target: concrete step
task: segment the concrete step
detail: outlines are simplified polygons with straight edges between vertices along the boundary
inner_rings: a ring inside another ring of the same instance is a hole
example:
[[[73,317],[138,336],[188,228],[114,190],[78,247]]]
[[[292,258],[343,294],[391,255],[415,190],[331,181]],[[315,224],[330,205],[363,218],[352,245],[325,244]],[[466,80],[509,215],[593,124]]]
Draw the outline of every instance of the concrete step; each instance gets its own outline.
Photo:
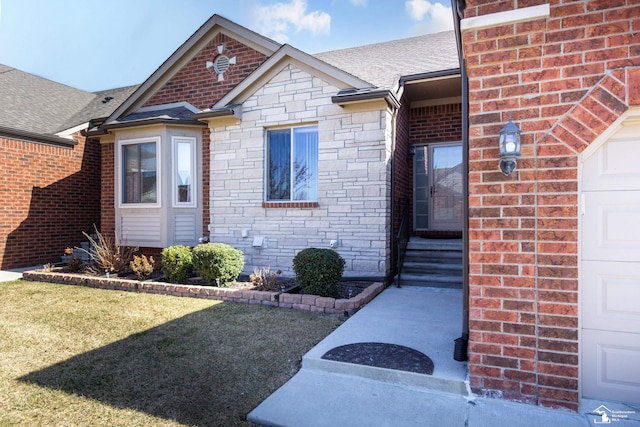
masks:
[[[426,251],[430,250],[439,251],[462,251],[462,239],[423,239],[411,237],[409,241],[407,247],[408,250],[417,250]]]
[[[455,276],[444,274],[424,274],[402,273],[400,277],[401,282],[401,286],[408,286],[431,287],[439,288],[462,289],[462,275]]]
[[[447,264],[439,262],[404,262],[402,271],[404,275],[405,273],[422,274],[437,274],[458,276],[462,274],[462,264]]]
[[[455,251],[430,251],[408,250],[405,254],[405,260],[409,260],[424,261],[433,262],[462,263],[462,253]]]
[[[248,420],[264,425],[293,426],[411,426],[442,425],[442,417],[436,418],[437,424],[425,423],[436,415],[438,398],[430,398],[433,393],[451,400],[466,399],[468,395],[466,380],[467,364],[453,360],[454,342],[460,333],[462,294],[460,290],[409,287],[403,288],[389,287],[303,356],[301,371],[249,415]],[[368,342],[387,343],[405,346],[429,356],[434,364],[433,374],[429,375],[322,359],[326,352],[343,345]],[[461,415],[461,408],[454,408],[454,414],[444,415],[447,421],[444,425],[464,425],[464,420],[454,424],[447,422]]]

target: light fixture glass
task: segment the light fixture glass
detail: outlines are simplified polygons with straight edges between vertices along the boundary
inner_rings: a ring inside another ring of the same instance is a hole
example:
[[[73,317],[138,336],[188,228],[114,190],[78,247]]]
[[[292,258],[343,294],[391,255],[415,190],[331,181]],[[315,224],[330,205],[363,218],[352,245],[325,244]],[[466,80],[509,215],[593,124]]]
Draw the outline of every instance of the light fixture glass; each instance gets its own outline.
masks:
[[[517,165],[516,159],[521,156],[521,139],[520,137],[521,131],[512,121],[510,116],[508,123],[499,131],[499,143],[500,169],[506,175],[508,175],[516,169]]]

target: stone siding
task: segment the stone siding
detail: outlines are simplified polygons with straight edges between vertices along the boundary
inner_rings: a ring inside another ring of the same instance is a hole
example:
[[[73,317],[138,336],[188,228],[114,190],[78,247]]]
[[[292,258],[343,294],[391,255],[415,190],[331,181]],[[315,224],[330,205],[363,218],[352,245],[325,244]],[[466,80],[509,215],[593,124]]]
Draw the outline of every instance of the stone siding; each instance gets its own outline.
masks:
[[[392,115],[384,105],[344,108],[331,102],[331,96],[339,92],[337,88],[293,66],[287,66],[244,102],[241,122],[230,125],[211,125],[211,240],[227,243],[242,250],[246,256],[245,273],[251,273],[254,267],[269,266],[273,269],[281,269],[284,275],[291,275],[292,259],[297,252],[308,247],[328,248],[331,240],[338,240],[337,252],[346,260],[345,276],[383,277],[390,272],[390,168],[392,125]],[[317,125],[319,134],[318,203],[265,203],[265,132],[268,128],[308,125]],[[263,248],[253,248],[252,241],[256,236],[265,237]],[[241,237],[244,229],[248,237]]]

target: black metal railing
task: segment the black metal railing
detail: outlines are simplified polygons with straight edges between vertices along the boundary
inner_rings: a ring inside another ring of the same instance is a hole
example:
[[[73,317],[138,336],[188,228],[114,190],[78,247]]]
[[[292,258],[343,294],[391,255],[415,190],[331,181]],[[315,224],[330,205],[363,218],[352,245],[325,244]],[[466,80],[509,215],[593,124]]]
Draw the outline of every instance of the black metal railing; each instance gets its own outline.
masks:
[[[403,212],[397,236],[397,269],[396,286],[401,287],[401,277],[406,251],[411,232],[411,222],[409,216],[410,212],[409,205],[409,200],[405,198]]]

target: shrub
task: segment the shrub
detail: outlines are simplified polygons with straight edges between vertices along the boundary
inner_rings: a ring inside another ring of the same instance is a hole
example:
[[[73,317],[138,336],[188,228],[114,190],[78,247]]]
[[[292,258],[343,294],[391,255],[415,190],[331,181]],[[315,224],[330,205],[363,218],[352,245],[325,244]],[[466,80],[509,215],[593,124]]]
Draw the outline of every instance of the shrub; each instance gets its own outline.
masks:
[[[106,272],[111,273],[117,273],[129,266],[133,253],[138,249],[134,247],[129,247],[121,245],[117,238],[113,241],[107,236],[100,233],[94,225],[96,239],[84,232],[84,236],[88,239],[91,245],[89,250],[80,249],[88,254],[95,265],[88,269],[95,274],[101,274]]]
[[[186,283],[187,279],[193,268],[193,259],[191,250],[189,247],[181,245],[177,245],[162,249],[162,258],[163,270],[165,277],[169,282],[176,283]]]
[[[216,279],[219,279],[219,286],[225,286],[237,279],[244,265],[244,258],[241,251],[223,243],[207,243],[197,245],[193,250],[193,266],[203,278],[212,284],[217,284]]]
[[[345,261],[338,253],[330,249],[307,248],[299,252],[293,259],[293,268],[296,275],[296,281],[301,287],[303,293],[329,297],[336,297],[338,289],[337,284],[341,279],[344,271]]]
[[[250,280],[253,285],[259,290],[268,291],[280,291],[279,282],[279,275],[282,273],[280,269],[275,272],[271,272],[270,267],[263,267],[259,268],[255,267],[253,272],[250,276]]]
[[[142,281],[150,278],[153,272],[154,268],[154,261],[152,255],[148,258],[143,254],[139,256],[135,255],[130,263],[131,270],[137,275],[138,280]]]
[[[84,264],[81,258],[77,257],[71,256],[68,261],[67,264],[67,271],[71,273],[77,273],[82,271],[84,267]]]

